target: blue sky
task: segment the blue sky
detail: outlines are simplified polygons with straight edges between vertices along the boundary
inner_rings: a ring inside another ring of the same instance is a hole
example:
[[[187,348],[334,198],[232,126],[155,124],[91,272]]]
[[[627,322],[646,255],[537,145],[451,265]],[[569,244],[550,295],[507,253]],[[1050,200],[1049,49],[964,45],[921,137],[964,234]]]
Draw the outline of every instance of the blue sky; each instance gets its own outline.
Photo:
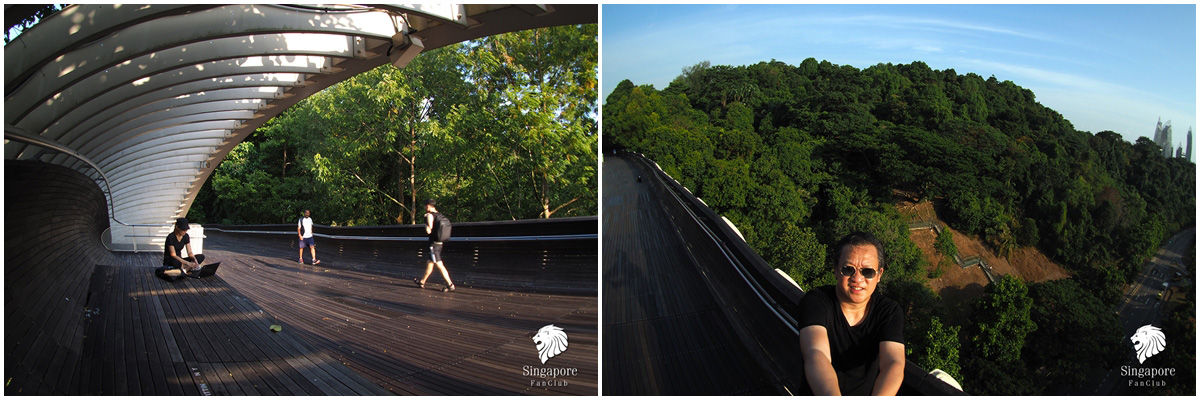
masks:
[[[606,96],[622,79],[663,89],[686,67],[708,59],[713,65],[745,65],[775,59],[795,66],[808,57],[863,69],[879,63],[905,64],[919,60],[938,70],[953,68],[960,76],[969,72],[1011,81],[1034,92],[1039,102],[1063,114],[1077,129],[1093,132],[1113,130],[1132,142],[1139,136],[1152,137],[1157,119],[1172,120],[1175,146],[1184,143],[1188,127],[1196,127],[1196,5],[683,5],[607,5],[602,5],[602,96]]]

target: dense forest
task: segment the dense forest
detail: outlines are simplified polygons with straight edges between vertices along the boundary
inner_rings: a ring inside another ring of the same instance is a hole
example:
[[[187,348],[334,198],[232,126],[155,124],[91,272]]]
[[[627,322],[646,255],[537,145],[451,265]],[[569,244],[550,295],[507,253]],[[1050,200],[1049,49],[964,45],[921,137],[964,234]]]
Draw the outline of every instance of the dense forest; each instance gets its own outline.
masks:
[[[883,290],[906,307],[909,357],[923,367],[948,371],[973,394],[1050,394],[1057,388],[1082,382],[1091,367],[1122,363],[1123,336],[1113,311],[1123,287],[1169,235],[1195,222],[1195,165],[1187,160],[1163,158],[1159,146],[1143,136],[1132,144],[1110,130],[1094,134],[1076,130],[1062,115],[1036,102],[1034,93],[1009,81],[932,69],[920,61],[905,65],[881,64],[863,69],[808,58],[797,67],[776,61],[736,67],[701,63],[687,68],[663,90],[623,80],[609,95],[603,107],[603,147],[642,152],[718,212],[731,220],[768,263],[787,272],[805,288],[834,282],[828,267],[836,239],[854,230],[870,231],[882,239],[888,259]],[[927,262],[909,237],[908,222],[894,206],[898,197],[933,201],[941,217],[957,230],[978,238],[1000,257],[1022,246],[1034,246],[1070,271],[1075,278],[1032,284],[1007,275],[973,304],[951,305],[975,310],[965,325],[947,325],[936,295],[925,286]]]
[[[593,215],[597,214],[597,28],[596,24],[529,30],[487,37],[423,53],[403,70],[387,64],[320,91],[271,120],[233,150],[209,178],[189,211],[189,217],[200,222],[233,224],[293,222],[307,208],[319,224],[368,225],[411,224],[423,216],[423,199],[437,198],[439,209],[456,221],[508,220]]]

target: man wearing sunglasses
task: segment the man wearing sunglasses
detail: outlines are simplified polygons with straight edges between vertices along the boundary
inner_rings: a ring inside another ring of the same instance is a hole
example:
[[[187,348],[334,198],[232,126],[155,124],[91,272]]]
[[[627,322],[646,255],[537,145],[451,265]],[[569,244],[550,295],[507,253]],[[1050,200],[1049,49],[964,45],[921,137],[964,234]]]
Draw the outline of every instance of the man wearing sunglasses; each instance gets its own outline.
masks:
[[[854,232],[841,239],[835,246],[836,263],[833,271],[837,279],[836,285],[813,288],[801,299],[800,336],[806,379],[813,393],[817,395],[896,395],[903,380],[904,362],[903,313],[895,301],[874,293],[883,274],[885,257],[881,243],[873,235],[862,232]]]

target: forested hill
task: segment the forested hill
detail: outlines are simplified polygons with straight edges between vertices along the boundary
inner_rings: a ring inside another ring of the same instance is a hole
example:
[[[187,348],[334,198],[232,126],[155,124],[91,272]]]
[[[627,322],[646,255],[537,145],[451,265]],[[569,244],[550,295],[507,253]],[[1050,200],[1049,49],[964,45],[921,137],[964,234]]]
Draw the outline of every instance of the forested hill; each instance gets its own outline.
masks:
[[[1144,136],[1131,144],[1115,132],[1079,132],[1061,115],[1037,102],[1034,93],[1011,82],[931,68],[920,61],[905,65],[880,64],[863,70],[810,58],[795,66],[775,61],[746,66],[711,66],[707,61],[687,68],[663,90],[622,80],[602,105],[604,149],[622,148],[646,154],[719,213],[729,218],[770,265],[786,271],[804,288],[834,282],[827,268],[836,239],[854,230],[871,231],[884,242],[887,268],[881,288],[905,308],[909,359],[927,369],[941,368],[964,382],[969,394],[1048,394],[1057,388],[1080,383],[1091,368],[1119,364],[1128,344],[1112,312],[1123,286],[1168,236],[1195,221],[1195,164],[1181,159],[1164,159],[1158,146]],[[898,195],[933,201],[942,217],[957,230],[977,236],[1001,257],[1022,246],[1034,246],[1071,271],[1074,278],[1028,285],[1006,276],[973,304],[944,304],[924,285],[926,260],[909,238],[907,222],[894,207]],[[970,320],[960,326],[942,325],[944,307],[973,309]]]
[[[199,193],[187,216],[200,223],[295,223],[303,209],[311,209],[316,223],[335,225],[373,225],[412,224],[424,217],[424,199],[437,198],[439,210],[456,222],[584,216],[597,215],[597,24],[528,30],[486,37],[425,52],[402,70],[387,64],[346,80],[309,97],[268,122],[228,154]]]
[[[1087,133],[1075,130],[1060,114],[1036,102],[1034,93],[1009,81],[931,69],[921,61],[905,65],[880,64],[863,70],[808,58],[797,67],[776,61],[736,67],[701,64],[686,68],[664,91],[623,80],[603,104],[605,142],[645,153],[715,209],[732,220],[770,263],[789,271],[802,285],[814,283],[816,270],[824,263],[825,246],[852,229],[871,229],[886,240],[894,268],[914,270],[920,253],[908,240],[903,221],[892,211],[893,189],[944,202],[954,228],[978,235],[1002,255],[1016,246],[1036,245],[1056,260],[1089,278],[1108,300],[1115,300],[1117,285],[1151,254],[1168,233],[1194,221],[1195,166],[1181,159],[1164,159],[1155,143],[1143,137],[1133,145],[1114,132]]]

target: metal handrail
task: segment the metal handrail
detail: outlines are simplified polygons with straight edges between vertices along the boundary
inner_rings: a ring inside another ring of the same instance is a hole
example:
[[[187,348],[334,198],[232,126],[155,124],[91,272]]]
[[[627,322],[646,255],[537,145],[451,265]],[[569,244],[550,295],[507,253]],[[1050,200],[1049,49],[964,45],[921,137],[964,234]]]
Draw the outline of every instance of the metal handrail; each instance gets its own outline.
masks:
[[[449,241],[463,241],[467,242],[480,241],[540,241],[597,239],[599,234],[566,234],[562,235],[537,235],[515,236],[494,236],[482,237],[478,236],[452,237]],[[429,237],[423,236],[368,236],[334,235],[314,233],[314,236],[331,239],[346,240],[391,241],[426,241]],[[295,233],[288,231],[237,230],[231,230],[211,227],[205,229],[228,233],[261,234],[295,235]]]

